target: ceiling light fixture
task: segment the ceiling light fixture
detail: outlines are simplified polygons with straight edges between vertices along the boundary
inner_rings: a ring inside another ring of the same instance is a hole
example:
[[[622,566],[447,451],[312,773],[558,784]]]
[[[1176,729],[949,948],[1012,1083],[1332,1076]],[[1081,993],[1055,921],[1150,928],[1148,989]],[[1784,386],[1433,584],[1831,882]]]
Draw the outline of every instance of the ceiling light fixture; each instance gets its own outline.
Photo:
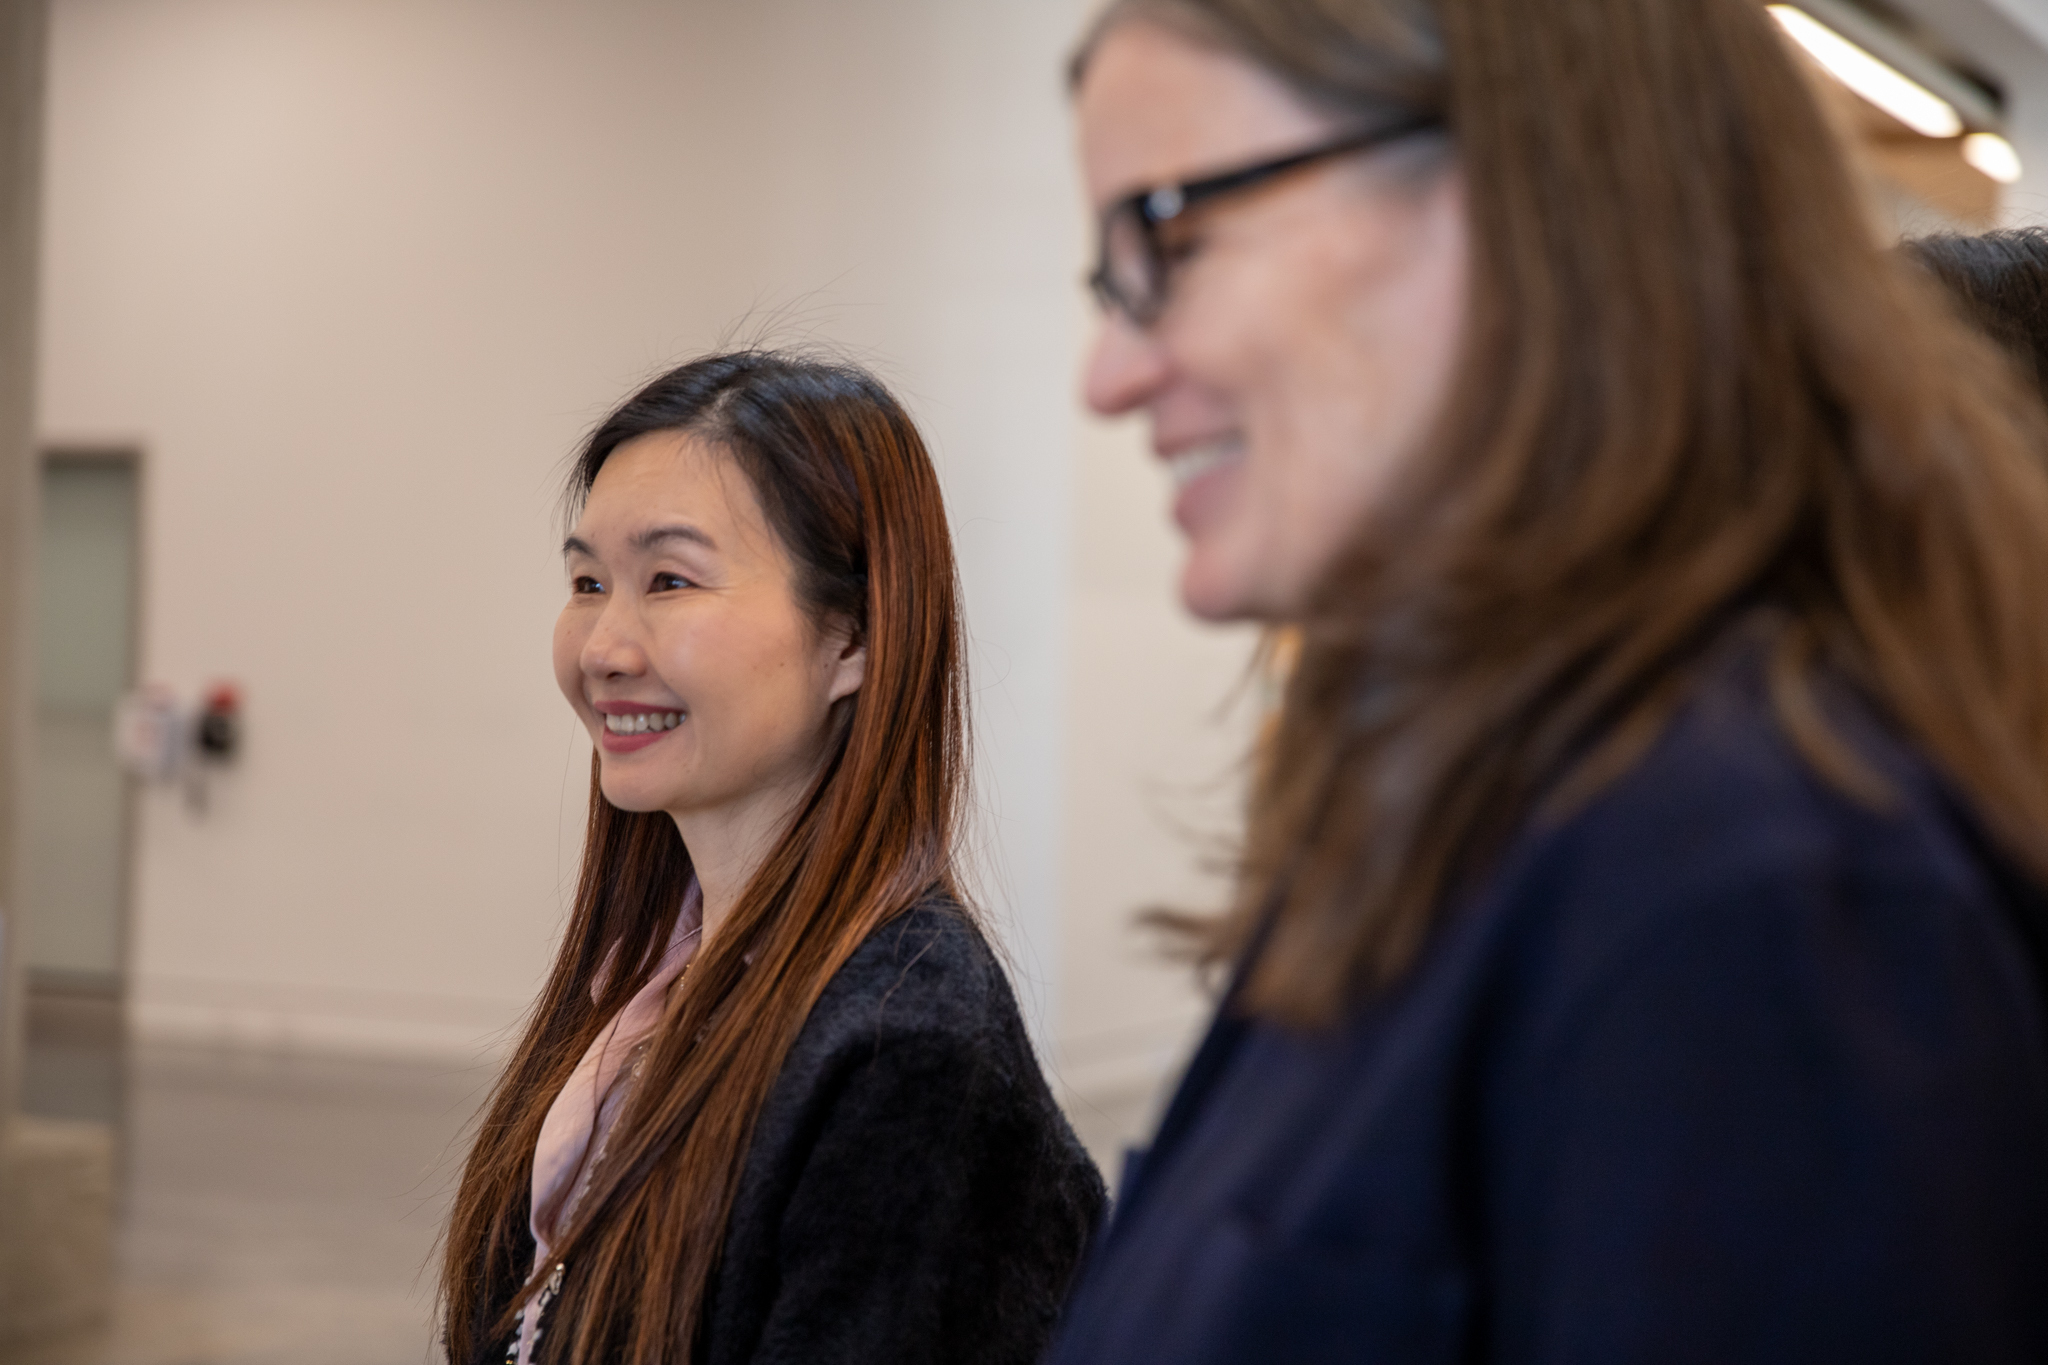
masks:
[[[1953,105],[1793,5],[1775,3],[1767,8],[1786,32],[1844,85],[1919,133],[1932,138],[1952,138],[1964,131],[1964,122]]]
[[[1962,142],[1962,155],[1967,163],[1993,180],[2003,184],[2011,184],[2019,180],[2024,172],[2016,149],[2005,137],[1987,131],[1969,134]]]

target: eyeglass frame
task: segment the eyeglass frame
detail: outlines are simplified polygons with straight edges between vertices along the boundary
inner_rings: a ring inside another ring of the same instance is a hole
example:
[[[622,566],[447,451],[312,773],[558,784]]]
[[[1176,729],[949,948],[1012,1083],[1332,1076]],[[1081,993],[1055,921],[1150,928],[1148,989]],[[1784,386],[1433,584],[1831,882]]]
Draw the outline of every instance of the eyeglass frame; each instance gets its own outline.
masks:
[[[1120,312],[1140,327],[1150,327],[1162,314],[1167,301],[1168,263],[1158,237],[1158,228],[1207,201],[1248,189],[1297,169],[1343,155],[1364,151],[1445,126],[1441,115],[1420,115],[1376,129],[1349,133],[1329,142],[1262,162],[1194,180],[1140,189],[1113,202],[1103,213],[1098,228],[1098,262],[1085,281],[1104,312]],[[1114,221],[1128,213],[1139,226],[1148,272],[1157,283],[1150,301],[1127,300],[1111,274],[1109,258],[1109,237]]]

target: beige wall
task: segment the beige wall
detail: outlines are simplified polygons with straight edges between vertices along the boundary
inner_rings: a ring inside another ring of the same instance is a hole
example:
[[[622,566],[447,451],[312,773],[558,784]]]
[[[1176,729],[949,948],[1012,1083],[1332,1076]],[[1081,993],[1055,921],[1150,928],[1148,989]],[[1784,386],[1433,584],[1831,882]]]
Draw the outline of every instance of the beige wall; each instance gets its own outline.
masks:
[[[1144,1093],[1172,1069],[1207,1008],[1189,972],[1160,965],[1157,940],[1132,928],[1133,912],[1155,906],[1205,910],[1221,906],[1225,885],[1214,869],[1232,849],[1240,798],[1241,763],[1261,698],[1242,685],[1255,637],[1247,630],[1197,627],[1179,609],[1175,586],[1181,551],[1168,519],[1165,480],[1145,451],[1140,431],[1128,426],[1087,432],[1077,473],[1075,583],[1069,636],[1075,672],[1068,731],[1066,916],[1062,922],[1062,1030],[1068,1079],[1080,1093],[1105,1101]]]
[[[1137,958],[1119,927],[1131,908],[1186,887],[1192,854],[1156,789],[1224,770],[1230,745],[1207,714],[1233,683],[1244,640],[1196,631],[1171,606],[1164,491],[1129,432],[1090,434],[1075,414],[1073,375],[1088,323],[1079,289],[1086,225],[1070,177],[1060,65],[1084,0],[969,6],[950,0],[540,3],[536,0],[57,0],[54,24],[42,429],[52,441],[137,445],[146,459],[143,674],[191,691],[220,676],[247,688],[248,752],[198,817],[167,791],[142,801],[133,957],[139,1025],[150,1032],[363,1049],[462,1052],[513,1020],[534,991],[572,879],[588,752],[549,678],[545,643],[559,594],[553,510],[562,457],[608,403],[657,366],[754,330],[845,345],[896,383],[935,440],[967,577],[986,816],[980,841],[988,898],[1011,925],[1026,1003],[1079,1083],[1150,1084],[1197,1007],[1183,976]]]

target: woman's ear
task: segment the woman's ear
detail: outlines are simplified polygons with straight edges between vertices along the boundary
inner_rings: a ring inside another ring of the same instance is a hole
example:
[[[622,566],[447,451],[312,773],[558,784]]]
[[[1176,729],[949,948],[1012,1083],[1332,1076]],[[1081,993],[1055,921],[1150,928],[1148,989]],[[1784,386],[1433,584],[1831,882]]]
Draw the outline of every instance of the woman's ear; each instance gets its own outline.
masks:
[[[834,703],[857,692],[864,683],[867,658],[865,639],[848,625],[842,625],[828,633],[824,644],[827,667],[831,670],[828,688],[828,701]]]

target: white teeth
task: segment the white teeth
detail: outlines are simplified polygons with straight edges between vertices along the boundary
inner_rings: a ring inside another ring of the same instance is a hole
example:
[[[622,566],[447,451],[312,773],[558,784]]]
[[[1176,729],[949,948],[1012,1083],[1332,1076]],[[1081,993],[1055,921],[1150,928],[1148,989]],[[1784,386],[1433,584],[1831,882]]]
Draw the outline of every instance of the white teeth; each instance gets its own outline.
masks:
[[[1225,438],[1181,451],[1168,459],[1168,468],[1176,489],[1182,488],[1211,470],[1242,459],[1244,452],[1242,440],[1235,438]]]
[[[660,713],[639,713],[632,715],[606,715],[603,720],[607,731],[620,736],[672,729],[681,723],[684,714],[678,712]]]

